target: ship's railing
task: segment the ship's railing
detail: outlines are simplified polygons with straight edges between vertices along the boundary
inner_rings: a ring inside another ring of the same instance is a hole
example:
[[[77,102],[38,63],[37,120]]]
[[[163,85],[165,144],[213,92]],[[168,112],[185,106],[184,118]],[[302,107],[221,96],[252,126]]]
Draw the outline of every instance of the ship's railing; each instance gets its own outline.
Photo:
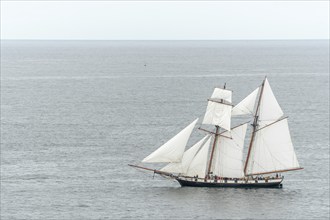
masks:
[[[284,177],[272,177],[246,178],[222,178],[224,177],[218,178],[205,178],[186,176],[178,176],[177,178],[186,180],[190,181],[201,182],[222,183],[264,183],[271,182],[275,181],[276,182],[280,180],[283,180]]]

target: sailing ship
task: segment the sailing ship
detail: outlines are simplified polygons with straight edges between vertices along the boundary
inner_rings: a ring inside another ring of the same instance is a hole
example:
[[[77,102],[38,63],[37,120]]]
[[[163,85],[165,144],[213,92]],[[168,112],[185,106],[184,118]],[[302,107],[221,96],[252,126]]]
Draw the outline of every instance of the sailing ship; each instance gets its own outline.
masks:
[[[299,164],[295,153],[290,134],[287,117],[283,117],[283,112],[274,95],[266,77],[260,86],[236,105],[232,105],[232,91],[227,89],[225,84],[223,88],[216,88],[208,101],[206,111],[202,125],[215,126],[212,131],[201,127],[197,128],[207,134],[185,152],[187,143],[197,122],[198,118],[186,127],[171,139],[141,161],[145,163],[168,163],[162,169],[153,169],[138,165],[128,165],[133,167],[151,171],[162,176],[177,180],[181,186],[206,187],[282,187],[283,172],[304,169]],[[231,127],[231,118],[244,115],[253,118],[250,122]],[[245,158],[243,154],[247,128],[249,123],[253,127]]]

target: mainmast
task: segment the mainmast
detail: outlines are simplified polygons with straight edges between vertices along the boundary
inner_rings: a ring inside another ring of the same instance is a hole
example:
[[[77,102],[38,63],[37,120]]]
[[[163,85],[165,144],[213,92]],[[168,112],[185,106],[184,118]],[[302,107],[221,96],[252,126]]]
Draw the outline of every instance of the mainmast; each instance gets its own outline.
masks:
[[[250,157],[251,150],[254,139],[258,124],[258,120],[259,114],[258,114],[261,101],[264,88],[265,80],[266,82],[266,76],[261,86],[261,88],[257,105],[254,117],[254,121],[252,125],[253,127],[252,134],[248,150],[247,158],[246,159],[244,169],[244,174],[246,177],[246,173],[247,167]]]

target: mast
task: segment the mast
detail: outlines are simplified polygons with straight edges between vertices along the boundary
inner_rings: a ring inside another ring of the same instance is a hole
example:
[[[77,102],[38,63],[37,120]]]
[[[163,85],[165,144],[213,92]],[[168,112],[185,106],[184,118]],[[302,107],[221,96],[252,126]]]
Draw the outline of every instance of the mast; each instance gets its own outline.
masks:
[[[265,80],[266,82],[266,76],[261,86],[260,94],[259,97],[255,113],[254,120],[253,125],[252,123],[253,129],[252,134],[248,150],[247,158],[246,159],[244,169],[244,175],[246,176],[247,165],[248,165],[249,160],[252,146],[254,139],[258,124],[258,113],[261,101],[264,88]]]
[[[211,152],[209,164],[207,172],[207,176],[209,176],[212,164],[213,157],[216,144],[216,143],[218,136],[219,126],[216,126],[216,130],[213,144]]]
[[[209,177],[210,172],[212,164],[214,152],[216,146],[217,138],[218,140],[219,130],[220,128],[217,124],[216,127],[215,125],[216,129],[214,136],[215,135],[213,144],[211,152],[209,164],[207,172],[207,177]],[[224,83],[223,89],[226,89],[226,83]],[[223,105],[223,99],[222,99],[220,101]]]

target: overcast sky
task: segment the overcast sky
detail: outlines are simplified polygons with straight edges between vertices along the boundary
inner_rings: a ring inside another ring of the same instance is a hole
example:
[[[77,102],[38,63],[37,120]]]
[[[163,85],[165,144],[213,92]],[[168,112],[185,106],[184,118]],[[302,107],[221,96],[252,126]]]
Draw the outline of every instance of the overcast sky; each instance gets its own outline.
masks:
[[[329,39],[329,1],[242,1],[229,1],[211,2],[199,1],[189,2],[159,1],[155,2],[149,1],[127,1],[123,2],[105,1],[96,2],[92,1],[72,1],[68,2],[54,1],[21,1],[1,1],[1,39],[92,39],[115,40],[196,40],[253,39]]]

